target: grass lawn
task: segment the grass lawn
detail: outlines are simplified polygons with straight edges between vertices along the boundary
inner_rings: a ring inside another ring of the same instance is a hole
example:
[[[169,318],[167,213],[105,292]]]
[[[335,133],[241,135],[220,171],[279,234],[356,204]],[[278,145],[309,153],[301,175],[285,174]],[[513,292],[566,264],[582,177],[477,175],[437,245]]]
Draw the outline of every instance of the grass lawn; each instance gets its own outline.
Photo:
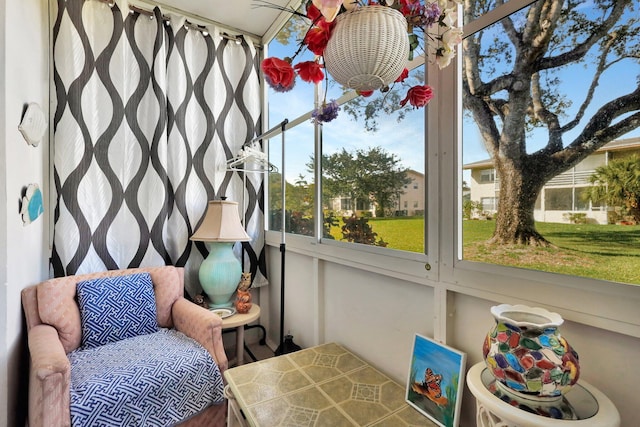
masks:
[[[493,221],[465,221],[464,228],[465,243],[463,251],[465,259],[573,275],[596,278],[625,283],[640,284],[640,226],[578,224],[536,223],[537,230],[557,247],[553,248],[524,248],[515,246],[498,248],[489,247],[482,242],[492,233],[494,225]]]
[[[515,246],[488,246],[484,242],[491,237],[495,225],[494,221],[463,221],[464,259],[578,276],[595,278],[625,283],[640,284],[640,226],[580,224],[536,223],[537,230],[555,246],[554,248],[538,248]],[[422,252],[424,245],[423,231],[424,217],[408,217],[406,218],[370,219],[369,223],[378,236],[388,243],[387,247],[414,252]],[[340,227],[332,229],[332,234],[337,240],[341,239]]]
[[[390,248],[414,252],[418,252],[422,253],[424,249],[424,233],[423,229],[424,217],[399,217],[397,218],[370,218],[368,223],[372,228],[374,232],[378,233],[377,239],[382,239],[388,244],[386,248]],[[342,240],[341,226],[344,224],[341,218],[338,226],[331,229],[331,235],[337,240]]]

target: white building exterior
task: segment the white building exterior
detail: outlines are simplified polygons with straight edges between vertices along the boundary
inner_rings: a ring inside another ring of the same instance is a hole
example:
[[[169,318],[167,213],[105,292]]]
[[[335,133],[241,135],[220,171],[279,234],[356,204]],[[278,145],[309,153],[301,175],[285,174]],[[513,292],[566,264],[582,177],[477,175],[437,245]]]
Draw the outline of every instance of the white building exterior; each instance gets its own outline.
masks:
[[[567,171],[558,175],[547,182],[536,202],[534,217],[536,221],[547,222],[565,223],[570,222],[569,215],[579,213],[586,214],[587,221],[592,223],[607,224],[610,220],[610,213],[613,208],[583,200],[582,194],[590,185],[589,178],[599,166],[606,165],[610,160],[634,154],[640,154],[640,138],[631,138],[612,141],[586,158],[574,167]],[[483,207],[483,213],[490,215],[496,213],[500,184],[491,159],[465,164],[463,168],[471,171],[470,188],[471,201],[481,202]]]
[[[404,216],[413,216],[424,215],[424,174],[411,169],[407,171],[407,176],[411,179],[410,183],[404,186],[403,193],[399,194],[396,206],[396,212]]]
[[[409,169],[406,174],[412,181],[403,187],[403,191],[399,194],[396,202],[393,208],[396,216],[411,216],[424,215],[424,173]],[[339,213],[344,216],[349,216],[355,213],[360,216],[367,215],[374,217],[376,216],[376,204],[367,200],[359,200],[355,202],[349,197],[336,197],[330,201],[330,209]]]

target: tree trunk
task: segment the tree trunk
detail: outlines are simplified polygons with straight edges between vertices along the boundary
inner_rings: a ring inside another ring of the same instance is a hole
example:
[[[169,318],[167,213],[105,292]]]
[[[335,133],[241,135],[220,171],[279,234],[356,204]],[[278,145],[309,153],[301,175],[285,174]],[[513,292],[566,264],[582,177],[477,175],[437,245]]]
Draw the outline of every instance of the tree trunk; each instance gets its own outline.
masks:
[[[540,174],[531,173],[535,169],[522,164],[518,164],[509,159],[503,159],[495,163],[500,181],[500,187],[495,230],[489,244],[510,244],[540,246],[551,246],[550,242],[545,239],[535,228],[534,214],[535,202],[544,184],[544,180]]]

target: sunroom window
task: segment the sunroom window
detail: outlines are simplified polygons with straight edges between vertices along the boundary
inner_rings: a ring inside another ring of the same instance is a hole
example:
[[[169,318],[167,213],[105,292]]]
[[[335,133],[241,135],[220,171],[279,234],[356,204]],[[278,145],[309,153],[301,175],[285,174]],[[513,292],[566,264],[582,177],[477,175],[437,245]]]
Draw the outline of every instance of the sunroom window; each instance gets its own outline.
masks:
[[[594,197],[589,188],[595,185],[589,178],[602,168],[606,168],[615,155],[637,152],[640,145],[637,108],[626,108],[640,98],[637,89],[640,73],[638,33],[640,26],[637,19],[640,1],[600,2],[581,2],[519,1],[505,2],[465,2],[465,38],[462,51],[462,174],[459,180],[470,184],[470,200],[486,209],[490,199],[483,184],[493,182],[492,171],[497,182],[495,206],[498,212],[482,221],[462,220],[462,259],[640,285],[640,217],[629,200],[638,185],[624,181],[623,171],[611,172],[601,185],[609,189],[616,188],[629,196]]]
[[[313,236],[316,229],[322,229],[319,239],[328,244],[335,242],[373,246],[380,248],[424,253],[425,179],[425,109],[400,108],[399,103],[409,86],[398,84],[386,93],[377,92],[366,98],[345,89],[330,78],[322,82],[317,87],[299,80],[291,91],[283,93],[268,89],[268,115],[270,129],[286,118],[295,125],[286,127],[284,142],[285,157],[282,165],[282,141],[280,135],[269,139],[269,159],[280,171],[270,174],[268,193],[269,230],[281,230],[282,218],[282,195],[281,172],[284,167],[285,187],[285,230],[290,233]],[[301,35],[295,30],[306,29],[296,24],[298,18],[294,17],[268,45],[268,56],[291,57],[297,49]],[[340,103],[339,116],[332,121],[318,126],[311,122],[310,114],[317,102],[335,100]],[[422,60],[415,60],[410,64],[409,85],[424,84],[424,66]],[[322,160],[321,196],[314,198],[317,189],[314,181],[315,171]],[[294,60],[310,60],[313,55],[304,51]],[[321,150],[315,153],[316,137]],[[314,200],[320,200],[320,210],[315,206]]]

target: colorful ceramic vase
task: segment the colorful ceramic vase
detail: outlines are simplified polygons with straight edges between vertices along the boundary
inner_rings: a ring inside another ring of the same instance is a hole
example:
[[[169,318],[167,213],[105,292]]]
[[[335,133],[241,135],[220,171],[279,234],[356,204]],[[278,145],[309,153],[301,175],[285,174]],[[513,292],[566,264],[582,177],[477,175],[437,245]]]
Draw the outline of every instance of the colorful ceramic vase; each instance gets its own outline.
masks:
[[[522,305],[513,305],[503,304],[490,309],[496,321],[495,327],[487,334],[483,347],[483,356],[488,369],[501,384],[514,391],[532,396],[547,397],[560,397],[579,380],[579,362],[577,354],[560,334],[558,328],[564,322],[560,315],[541,308],[534,308]]]

